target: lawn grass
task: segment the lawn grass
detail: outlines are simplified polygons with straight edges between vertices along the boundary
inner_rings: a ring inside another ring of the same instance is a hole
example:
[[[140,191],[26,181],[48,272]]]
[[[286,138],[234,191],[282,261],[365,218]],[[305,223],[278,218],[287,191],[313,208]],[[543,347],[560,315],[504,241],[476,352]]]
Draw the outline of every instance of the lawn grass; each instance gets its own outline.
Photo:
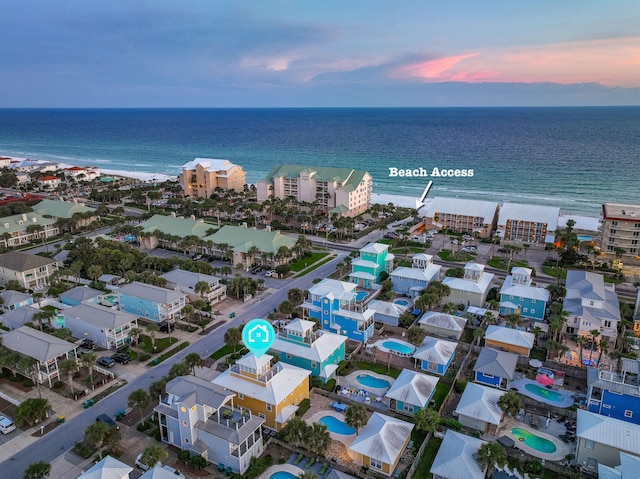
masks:
[[[174,355],[180,351],[186,348],[190,343],[186,341],[181,343],[177,346],[170,350],[162,354],[148,363],[147,366],[154,366],[160,363]]]
[[[367,362],[362,361],[354,362],[354,368],[355,370],[359,369],[368,370],[378,373],[378,374],[387,375],[396,379],[397,379],[401,371],[393,367],[387,368],[387,364],[379,362],[375,364]]]
[[[156,339],[155,344],[155,351],[152,351],[152,342],[150,337],[146,335],[140,335],[139,344],[139,348],[144,351],[148,353],[156,353],[161,352],[179,341],[178,339],[173,337],[169,338],[170,337]]]
[[[325,258],[317,262],[310,267],[306,268],[301,272],[294,276],[296,277],[300,277],[305,275],[309,273],[328,262],[332,260],[336,257],[336,255],[332,255],[330,256]]]
[[[549,266],[543,266],[543,272],[548,275],[556,278],[560,277],[560,279],[566,279],[567,270],[563,268],[557,268]]]
[[[431,479],[432,475],[429,471],[432,465],[442,442],[441,438],[431,437],[428,442],[412,477],[418,478]]]
[[[391,253],[398,254],[423,253],[425,248],[410,246],[408,247],[401,247],[390,250]]]
[[[233,348],[229,345],[224,345],[219,349],[211,354],[209,357],[214,360],[217,360],[225,356],[234,352]]]
[[[308,257],[306,256],[299,259],[293,263],[290,264],[290,269],[294,272],[298,272],[302,270],[308,266],[313,264],[329,254],[326,252],[312,252],[311,256]]]
[[[452,385],[450,383],[446,382],[441,379],[436,385],[436,388],[432,398],[435,404],[434,404],[433,408],[438,411],[445,399]]]
[[[443,249],[437,253],[440,258],[444,261],[455,262],[467,262],[473,260],[474,255],[468,253],[460,252],[453,253],[451,250]]]
[[[506,270],[510,267],[528,267],[528,263],[525,261],[519,260],[521,261],[512,261],[509,263],[508,259],[494,257],[487,262],[488,265],[492,267],[497,269]]]

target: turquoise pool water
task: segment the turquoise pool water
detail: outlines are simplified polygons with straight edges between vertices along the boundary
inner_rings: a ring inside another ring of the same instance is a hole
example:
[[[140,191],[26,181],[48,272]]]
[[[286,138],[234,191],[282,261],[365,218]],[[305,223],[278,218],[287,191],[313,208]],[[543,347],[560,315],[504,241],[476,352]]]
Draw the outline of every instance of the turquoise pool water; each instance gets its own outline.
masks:
[[[57,328],[64,328],[65,326],[65,321],[63,316],[61,315],[59,315],[52,318],[52,322],[55,326]]]
[[[414,348],[408,345],[394,341],[393,340],[383,341],[382,346],[390,350],[404,354],[410,355],[414,352]]]
[[[296,476],[288,472],[284,471],[277,471],[268,478],[271,479],[296,479]]]
[[[368,293],[366,292],[361,291],[356,293],[356,299],[357,301],[361,301],[368,296]]]
[[[395,303],[401,305],[406,306],[410,303],[406,300],[396,300]]]
[[[582,242],[585,241],[591,241],[593,240],[592,236],[586,235],[578,235],[577,237],[578,241]]]
[[[550,441],[541,437],[535,435],[526,430],[519,428],[513,428],[511,431],[513,435],[517,440],[534,449],[541,452],[546,453],[552,453],[556,451],[556,446]]]
[[[324,416],[319,419],[319,423],[325,425],[329,431],[338,434],[347,435],[351,435],[356,433],[355,429],[349,426],[344,422],[340,420],[333,416]],[[273,478],[273,476],[270,477]]]
[[[550,390],[544,387],[540,386],[536,384],[526,384],[525,389],[533,394],[546,399],[553,402],[561,402],[565,399],[563,395],[555,391]]]
[[[367,387],[379,389],[388,388],[391,386],[391,383],[385,379],[377,378],[368,374],[361,374],[356,376],[356,380],[361,384]]]

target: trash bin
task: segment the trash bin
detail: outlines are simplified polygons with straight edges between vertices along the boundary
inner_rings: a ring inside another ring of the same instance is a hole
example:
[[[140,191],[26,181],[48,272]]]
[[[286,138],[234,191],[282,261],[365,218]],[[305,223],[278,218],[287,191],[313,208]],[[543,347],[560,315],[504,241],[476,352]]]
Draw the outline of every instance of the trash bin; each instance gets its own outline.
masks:
[[[61,424],[65,422],[65,416],[59,416],[58,419],[58,423]]]
[[[158,358],[154,358],[151,362],[152,366],[153,364],[154,366],[159,364],[159,360]]]

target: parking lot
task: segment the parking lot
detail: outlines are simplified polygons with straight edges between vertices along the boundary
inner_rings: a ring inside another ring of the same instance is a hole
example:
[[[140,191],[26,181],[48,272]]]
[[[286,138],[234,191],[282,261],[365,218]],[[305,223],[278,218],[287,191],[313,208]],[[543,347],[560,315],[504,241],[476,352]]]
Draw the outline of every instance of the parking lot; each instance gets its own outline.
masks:
[[[12,420],[14,416],[16,406],[2,398],[0,398],[0,415],[4,416]],[[0,446],[6,443],[23,432],[17,428],[16,430],[11,432],[7,434],[0,434]]]

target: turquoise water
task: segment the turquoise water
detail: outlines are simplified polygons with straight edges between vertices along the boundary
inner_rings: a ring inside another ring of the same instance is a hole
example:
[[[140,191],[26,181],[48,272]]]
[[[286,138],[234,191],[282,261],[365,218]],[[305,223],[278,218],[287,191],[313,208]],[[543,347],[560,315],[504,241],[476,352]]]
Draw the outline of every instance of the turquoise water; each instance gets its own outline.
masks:
[[[561,402],[565,399],[563,395],[555,391],[550,390],[544,387],[540,386],[536,384],[526,384],[525,389],[533,394],[546,399],[553,402]]]
[[[361,301],[368,296],[368,293],[366,292],[357,292],[356,295],[356,299],[357,301]]]
[[[356,376],[356,380],[361,384],[367,387],[379,389],[388,388],[391,386],[391,383],[385,379],[377,378],[368,374],[361,374]]]
[[[277,471],[268,478],[271,479],[296,479],[296,476],[288,472],[284,471]]]
[[[405,344],[390,340],[382,342],[382,346],[390,350],[404,354],[411,354],[414,352],[414,348]]]
[[[355,429],[349,426],[344,422],[338,419],[333,416],[324,416],[319,419],[318,423],[325,425],[329,431],[338,434],[347,435],[351,435],[356,433]]]
[[[546,453],[552,453],[556,451],[556,446],[550,441],[541,437],[535,435],[526,430],[519,428],[513,428],[511,431],[513,435],[517,440],[534,449],[541,452]]]
[[[52,318],[52,321],[56,328],[64,328],[65,326],[65,321],[63,316],[59,315]]]
[[[410,303],[406,300],[396,300],[395,303],[401,305],[406,306]]]
[[[591,241],[593,240],[592,236],[586,235],[578,235],[577,238],[580,242],[587,241]]]

